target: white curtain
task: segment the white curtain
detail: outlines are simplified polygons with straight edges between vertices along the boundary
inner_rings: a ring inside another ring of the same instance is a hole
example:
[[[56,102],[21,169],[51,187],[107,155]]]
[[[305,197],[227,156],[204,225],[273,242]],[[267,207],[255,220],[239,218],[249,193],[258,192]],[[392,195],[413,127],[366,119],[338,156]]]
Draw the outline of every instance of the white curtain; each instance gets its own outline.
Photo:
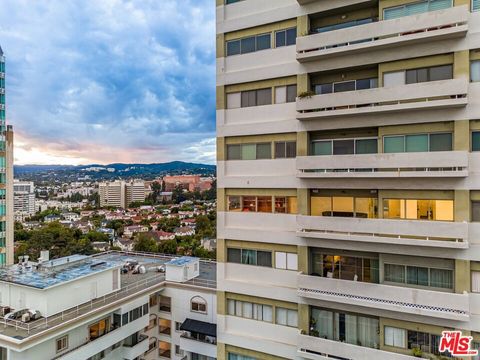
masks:
[[[273,320],[273,313],[272,308],[271,306],[263,305],[263,321],[270,322],[274,321]]]
[[[230,315],[235,315],[235,300],[233,300],[229,299],[228,301],[227,299],[227,303],[228,313]]]
[[[247,302],[243,302],[243,317],[251,319],[253,316],[252,303]]]
[[[276,309],[276,324],[283,325],[287,325],[287,309],[286,309],[278,307]]]
[[[358,324],[357,323],[357,317],[358,316],[345,314],[345,342],[356,345],[362,345],[363,347],[363,343],[361,344],[357,343],[358,338],[357,331]]]
[[[480,292],[480,272],[478,271],[473,271],[471,274],[472,288],[472,292]]]
[[[287,315],[287,325],[293,327],[298,327],[298,314],[296,310],[288,310]]]

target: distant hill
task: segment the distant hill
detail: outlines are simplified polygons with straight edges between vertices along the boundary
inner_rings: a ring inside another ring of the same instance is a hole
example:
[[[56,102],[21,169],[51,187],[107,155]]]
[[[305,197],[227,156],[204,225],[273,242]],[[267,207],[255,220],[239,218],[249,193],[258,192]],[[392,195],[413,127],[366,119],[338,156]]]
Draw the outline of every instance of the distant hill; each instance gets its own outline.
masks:
[[[70,165],[15,165],[14,168],[15,177],[26,180],[41,181],[48,181],[53,180],[64,181],[81,179],[87,176],[93,180],[136,177],[147,179],[166,174],[193,174],[214,175],[216,171],[216,165],[201,164],[178,161],[172,161],[174,162],[146,164],[129,164],[117,163],[105,165],[93,164],[76,166]]]

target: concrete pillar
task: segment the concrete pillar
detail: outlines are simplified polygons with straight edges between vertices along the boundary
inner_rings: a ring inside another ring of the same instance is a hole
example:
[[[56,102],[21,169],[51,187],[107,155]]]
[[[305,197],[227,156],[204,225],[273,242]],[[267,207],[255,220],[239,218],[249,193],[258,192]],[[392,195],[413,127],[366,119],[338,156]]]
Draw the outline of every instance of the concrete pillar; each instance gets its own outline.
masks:
[[[306,246],[298,246],[297,248],[298,262],[298,271],[303,273],[307,275],[309,271],[308,266],[308,247]]]
[[[308,73],[303,73],[305,74],[298,74],[297,77],[297,95],[299,95],[308,91],[310,91],[310,82]]]
[[[309,333],[310,321],[310,315],[309,306],[306,304],[299,304],[298,307],[298,328],[303,334],[307,334]]]
[[[309,189],[297,189],[297,196],[298,210],[298,214],[303,215],[310,215],[310,206]]]
[[[309,16],[307,15],[304,15],[297,17],[297,36],[305,36],[309,34],[310,25]]]
[[[455,259],[455,293],[462,293],[465,291],[470,292],[470,260],[465,260]]]
[[[454,190],[454,219],[456,222],[469,221],[470,217],[470,197],[469,190]]]
[[[470,59],[469,50],[462,50],[464,51],[455,52],[454,55],[454,68],[453,70],[454,74],[453,74],[455,79],[461,79],[463,78],[469,80],[470,76],[469,71],[470,73]]]
[[[458,120],[454,122],[454,144],[453,149],[456,151],[470,151],[470,135],[469,120]]]
[[[308,142],[308,132],[297,132],[297,156],[308,156],[308,147],[309,149]]]

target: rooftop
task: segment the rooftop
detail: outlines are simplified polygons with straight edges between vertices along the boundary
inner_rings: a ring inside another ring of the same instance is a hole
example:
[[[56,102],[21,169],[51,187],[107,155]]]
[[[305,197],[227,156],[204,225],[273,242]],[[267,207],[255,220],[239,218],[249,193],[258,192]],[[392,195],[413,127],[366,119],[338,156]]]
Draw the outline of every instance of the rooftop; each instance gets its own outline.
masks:
[[[88,273],[104,266],[120,266],[128,262],[136,262],[146,268],[146,273],[135,274],[131,271],[121,274],[120,281],[121,288],[117,291],[84,304],[72,304],[72,308],[48,317],[26,323],[20,321],[6,320],[0,317],[0,334],[20,340],[24,339],[32,335],[37,334],[69,321],[80,319],[93,313],[99,308],[121,301],[125,297],[166,283],[164,273],[158,271],[158,267],[172,261],[179,263],[186,261],[173,255],[133,252],[110,251],[91,256],[75,255],[67,262],[65,258],[53,260],[54,264],[61,267],[69,262],[69,266],[58,271],[53,279],[64,279],[69,274],[74,275],[80,273],[82,269]],[[216,262],[207,260],[200,260],[200,276],[183,283],[185,285],[204,287],[216,289]],[[3,277],[10,276],[0,272],[0,281],[10,281]],[[14,274],[19,280],[26,274]],[[0,269],[2,272],[17,266],[16,265],[6,268]],[[42,274],[43,271],[38,272],[34,271],[32,273]],[[91,269],[92,264],[100,264],[95,266]],[[50,269],[45,272],[50,274]],[[42,282],[45,278],[40,277]],[[76,258],[76,262],[71,260]]]
[[[168,265],[181,266],[195,262],[199,259],[197,258],[185,256],[179,258],[173,259],[166,263]]]

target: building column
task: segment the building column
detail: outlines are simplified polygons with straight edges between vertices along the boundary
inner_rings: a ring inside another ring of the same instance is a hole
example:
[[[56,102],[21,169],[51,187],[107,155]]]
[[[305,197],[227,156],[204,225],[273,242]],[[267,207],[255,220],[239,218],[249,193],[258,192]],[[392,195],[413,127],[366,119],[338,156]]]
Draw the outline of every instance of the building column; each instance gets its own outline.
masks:
[[[454,122],[454,144],[453,149],[456,151],[470,151],[470,127],[469,120],[458,120]]]
[[[305,36],[309,34],[310,25],[309,20],[309,16],[307,15],[303,15],[298,17],[297,18],[297,35],[298,37],[303,36]]]
[[[308,132],[297,132],[297,156],[308,156]]]
[[[455,262],[455,284],[454,288],[456,293],[470,292],[470,261],[466,260],[456,259]]]
[[[459,222],[468,222],[470,218],[470,195],[469,190],[454,190],[454,221]]]
[[[303,273],[307,275],[309,271],[308,266],[308,247],[306,246],[299,246],[297,247],[298,265],[298,271]]]
[[[303,73],[305,74],[298,74],[297,77],[297,95],[310,91],[310,81],[308,73]]]
[[[310,204],[309,193],[309,189],[297,189],[297,194],[298,214],[301,215],[310,215]]]
[[[298,328],[302,334],[309,334],[310,320],[310,315],[309,306],[306,304],[298,304]]]
[[[226,196],[226,189],[224,188],[217,188],[217,212],[222,212],[227,211]]]
[[[469,50],[462,50],[464,51],[455,52],[454,55],[454,63],[453,74],[455,79],[460,79],[464,78],[468,80],[469,80],[470,76],[470,54]]]

